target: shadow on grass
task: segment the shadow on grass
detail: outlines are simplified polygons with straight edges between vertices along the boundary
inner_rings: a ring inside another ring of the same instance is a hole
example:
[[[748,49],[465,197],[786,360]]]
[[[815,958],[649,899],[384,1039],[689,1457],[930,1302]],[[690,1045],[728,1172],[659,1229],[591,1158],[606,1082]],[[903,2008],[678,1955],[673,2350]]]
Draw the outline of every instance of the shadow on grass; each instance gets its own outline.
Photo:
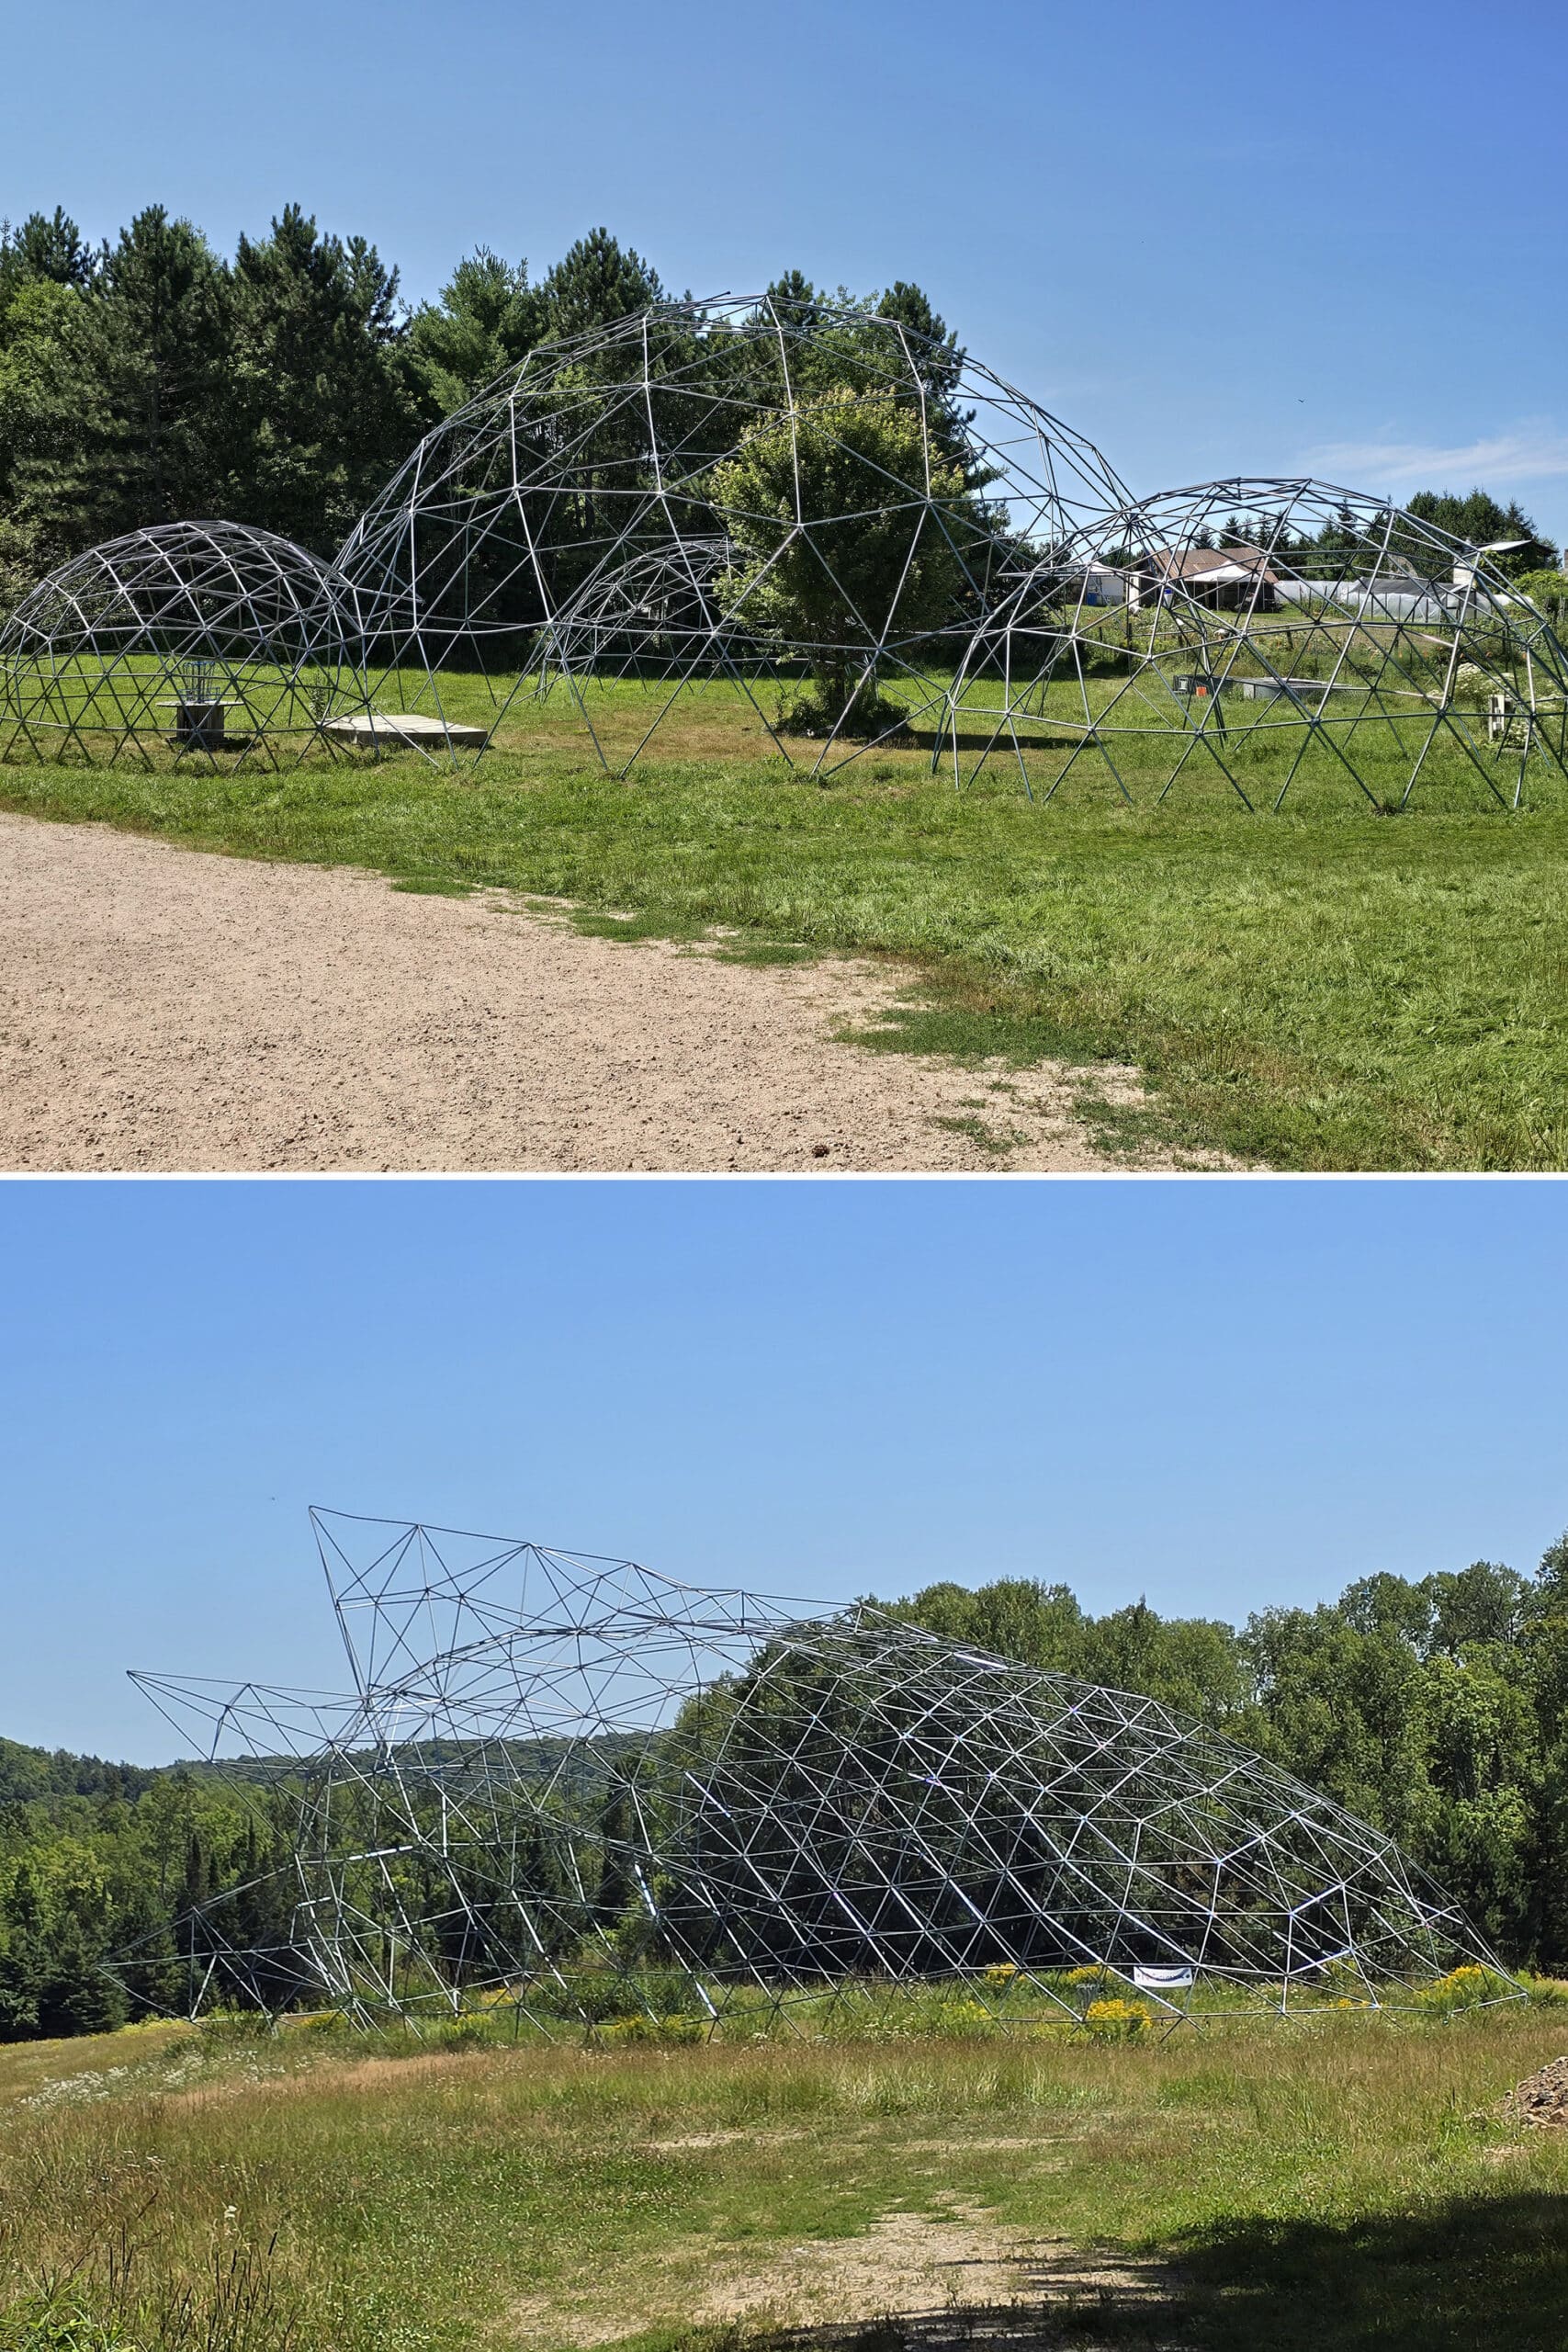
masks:
[[[1082,730],[1064,728],[1053,730],[1027,731],[1030,722],[1020,720],[1018,741],[1025,752],[1076,751],[1083,745]],[[1013,741],[1006,730],[964,729],[958,733],[955,746],[960,754],[972,752],[991,754],[998,763],[1013,759]],[[906,729],[890,748],[909,748],[929,753],[939,747],[934,731],[916,728]],[[954,748],[954,736],[944,731],[940,740],[940,751],[950,754]]]
[[[1529,2193],[1455,2199],[1412,2213],[1337,2222],[1250,2221],[1211,2229],[1144,2256],[1064,2249],[1026,2267],[1016,2301],[974,2306],[957,2301],[926,2312],[783,2329],[716,2328],[668,2339],[673,2352],[953,2352],[976,2344],[1002,2352],[1560,2352],[1568,2345],[1568,2197]]]

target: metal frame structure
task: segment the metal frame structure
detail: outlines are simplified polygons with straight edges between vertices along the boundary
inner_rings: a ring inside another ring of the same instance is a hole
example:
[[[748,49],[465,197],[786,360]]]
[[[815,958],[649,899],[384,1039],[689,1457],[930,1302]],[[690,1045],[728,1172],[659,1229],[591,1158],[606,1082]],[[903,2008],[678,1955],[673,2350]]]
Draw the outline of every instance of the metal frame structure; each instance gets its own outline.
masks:
[[[1382,1835],[1256,1756],[1150,1699],[1033,1669],[930,1634],[870,1603],[835,1611],[682,1585],[638,1566],[425,1526],[311,1513],[354,1688],[339,1695],[133,1677],[209,1759],[244,1757],[289,1845],[266,1883],[234,1888],[183,1924],[178,2000],[193,2012],[215,1999],[280,2008],[309,1996],[358,2018],[435,2019],[504,2004],[516,2024],[556,2034],[622,2018],[682,2017],[701,2031],[767,2015],[809,2027],[845,2003],[864,2016],[943,1987],[1006,2024],[1078,2015],[1084,1986],[1131,1988],[1175,2021],[1195,2004],[1299,2014],[1331,2006],[1395,2006],[1459,1964],[1502,1972],[1455,1906]],[[148,1955],[131,1952],[120,1968],[143,1998]]]
[[[152,526],[100,545],[64,563],[38,584],[0,628],[0,754],[20,743],[34,756],[151,763],[154,747],[211,767],[221,754],[235,753],[235,764],[290,765],[314,748],[333,749],[330,722],[368,712],[356,600],[343,576],[292,542],[250,525],[208,521]]]
[[[952,684],[945,741],[955,784],[970,781],[998,753],[1047,800],[1078,770],[1100,769],[1124,800],[1166,797],[1178,785],[1206,781],[1246,804],[1280,803],[1307,779],[1333,780],[1381,808],[1402,807],[1439,772],[1506,808],[1519,806],[1530,761],[1568,775],[1568,659],[1546,619],[1479,550],[1386,501],[1307,479],[1233,478],[1121,505],[1045,554],[1017,581],[1010,599],[980,624]],[[1031,771],[1029,752],[1068,751],[1049,776]],[[1108,607],[1090,600],[1108,576],[1122,583],[1124,599]]]
[[[886,317],[839,304],[728,297],[671,303],[545,345],[429,434],[363,516],[337,560],[359,593],[385,684],[446,720],[445,673],[455,668],[484,674],[497,721],[523,697],[563,697],[605,772],[625,775],[685,689],[727,682],[790,765],[820,775],[912,725],[934,724],[944,706],[945,675],[1010,583],[1021,550],[1054,546],[1127,492],[1094,446],[980,365]],[[808,748],[760,699],[763,683],[820,672],[826,659],[841,682]],[[628,740],[615,741],[600,685],[635,673],[670,687]],[[762,504],[741,493],[736,461],[762,438],[775,465],[778,491]],[[829,642],[781,619],[780,583],[788,578],[797,599],[829,610]],[[880,728],[863,725],[865,699],[892,684],[904,705]],[[895,467],[880,453],[875,427],[891,415],[905,426]],[[879,550],[873,586],[860,573],[859,554],[873,533]]]
[[[1568,658],[1548,622],[1488,559],[1386,500],[1302,478],[1234,478],[1134,501],[1094,445],[964,354],[880,314],[841,304],[728,297],[660,305],[544,345],[424,436],[328,565],[268,532],[224,522],[157,526],[90,550],[49,575],[0,629],[0,750],[117,760],[172,745],[178,757],[281,764],[314,748],[481,757],[499,722],[529,706],[535,740],[577,739],[607,775],[625,776],[673,716],[719,691],[795,772],[823,779],[871,750],[918,743],[963,786],[998,763],[1043,800],[1097,774],[1127,803],[1205,786],[1251,809],[1329,781],[1383,812],[1436,786],[1517,808],[1532,768],[1568,776]],[[480,678],[486,724],[452,690],[458,672]]]

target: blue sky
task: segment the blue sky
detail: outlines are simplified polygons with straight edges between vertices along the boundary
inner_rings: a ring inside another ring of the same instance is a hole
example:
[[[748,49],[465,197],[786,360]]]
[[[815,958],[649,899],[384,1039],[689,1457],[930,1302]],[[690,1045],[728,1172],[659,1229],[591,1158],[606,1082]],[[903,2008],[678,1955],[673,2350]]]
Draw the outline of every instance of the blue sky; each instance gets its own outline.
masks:
[[[11,1736],[159,1759],[169,1735],[122,1678],[126,1666],[314,1683],[342,1679],[304,1512],[311,1501],[637,1556],[671,1574],[826,1599],[1015,1573],[1066,1579],[1098,1610],[1145,1595],[1160,1611],[1241,1615],[1272,1602],[1310,1602],[1379,1567],[1416,1575],[1489,1555],[1529,1569],[1568,1522],[1568,1189],[1550,1182],[582,1182],[15,1184],[0,1188],[0,1258],[7,1268],[0,1353],[0,1587],[6,1598],[0,1729]]]
[[[751,291],[786,266],[863,291],[901,275],[919,280],[976,354],[1090,435],[1140,492],[1235,472],[1309,470],[1377,492],[1484,485],[1521,499],[1552,537],[1568,537],[1568,401],[1562,262],[1562,141],[1568,14],[1555,0],[1320,0],[1308,11],[1212,0],[1194,11],[1147,0],[1099,8],[1051,0],[780,0],[767,10],[707,0],[598,0],[581,9],[516,0],[276,0],[262,13],[193,0],[63,0],[50,7],[0,8],[7,91],[0,212],[64,204],[97,237],[153,198],[199,220],[222,245],[296,198],[333,227],[368,233],[423,297],[478,243],[544,266],[598,221],[639,247],[677,289]]]

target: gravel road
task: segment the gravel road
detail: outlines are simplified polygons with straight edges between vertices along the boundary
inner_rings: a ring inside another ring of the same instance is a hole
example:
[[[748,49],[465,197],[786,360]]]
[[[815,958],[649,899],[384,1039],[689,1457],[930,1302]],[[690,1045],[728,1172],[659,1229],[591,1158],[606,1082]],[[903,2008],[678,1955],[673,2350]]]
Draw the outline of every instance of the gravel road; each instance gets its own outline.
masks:
[[[1135,1100],[1135,1072],[966,1069],[909,1054],[875,1054],[835,1040],[843,1021],[874,1019],[907,985],[896,969],[843,959],[763,968],[665,944],[631,945],[577,934],[564,911],[488,894],[458,899],[405,893],[361,872],[257,862],[197,852],[96,826],[56,824],[0,813],[0,1165],[12,1170],[1089,1171],[1110,1165],[1090,1148],[1072,1106],[1085,1086]]]

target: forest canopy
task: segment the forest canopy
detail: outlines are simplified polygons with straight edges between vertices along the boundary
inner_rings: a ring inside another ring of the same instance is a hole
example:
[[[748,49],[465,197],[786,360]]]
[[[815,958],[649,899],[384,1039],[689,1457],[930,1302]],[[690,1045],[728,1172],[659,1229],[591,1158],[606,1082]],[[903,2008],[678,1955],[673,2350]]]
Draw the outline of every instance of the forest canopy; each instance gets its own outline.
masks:
[[[666,296],[658,270],[604,228],[594,229],[540,275],[482,246],[457,264],[435,300],[408,304],[397,272],[365,237],[326,232],[298,205],[287,206],[262,237],[241,235],[232,258],[219,253],[198,228],[153,204],[96,250],[61,209],[0,228],[0,614],[52,566],[91,545],[144,525],[215,516],[265,526],[328,556],[420,435],[544,342],[612,323]],[[901,281],[867,303],[942,342],[947,333],[919,287]],[[808,304],[821,298],[799,272],[784,273],[773,290]]]

